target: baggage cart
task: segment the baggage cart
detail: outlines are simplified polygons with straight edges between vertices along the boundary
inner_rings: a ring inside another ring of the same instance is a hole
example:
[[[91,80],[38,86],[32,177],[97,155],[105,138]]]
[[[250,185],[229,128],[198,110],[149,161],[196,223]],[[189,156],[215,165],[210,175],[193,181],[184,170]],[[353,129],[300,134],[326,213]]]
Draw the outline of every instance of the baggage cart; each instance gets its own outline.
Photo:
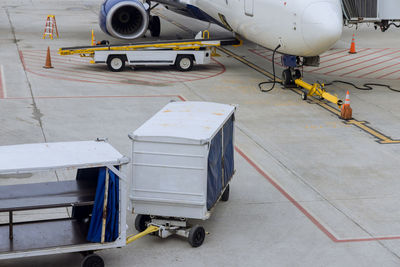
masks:
[[[127,192],[126,168],[129,159],[123,156],[109,144],[103,140],[93,141],[49,143],[0,146],[0,174],[11,177],[17,174],[50,172],[62,170],[66,173],[73,173],[68,170],[77,170],[73,180],[65,180],[53,182],[28,183],[0,186],[0,214],[5,213],[9,215],[9,222],[0,225],[0,259],[6,259],[74,252],[79,252],[86,255],[82,262],[83,267],[104,266],[103,260],[92,251],[111,248],[122,247],[126,245],[126,226]],[[72,215],[54,219],[44,219],[38,218],[16,222],[14,220],[15,213],[22,211],[59,208],[62,207],[72,207]]]
[[[156,234],[163,238],[173,234],[177,234],[186,237],[193,247],[198,247],[203,243],[205,235],[204,227],[197,225],[192,227],[188,224],[187,219],[207,220],[219,199],[227,201],[229,197],[229,184],[234,174],[234,118],[235,106],[206,102],[171,102],[146,122],[129,136],[133,142],[132,153],[132,171],[130,197],[136,217],[135,227],[140,233],[150,225],[160,227]]]

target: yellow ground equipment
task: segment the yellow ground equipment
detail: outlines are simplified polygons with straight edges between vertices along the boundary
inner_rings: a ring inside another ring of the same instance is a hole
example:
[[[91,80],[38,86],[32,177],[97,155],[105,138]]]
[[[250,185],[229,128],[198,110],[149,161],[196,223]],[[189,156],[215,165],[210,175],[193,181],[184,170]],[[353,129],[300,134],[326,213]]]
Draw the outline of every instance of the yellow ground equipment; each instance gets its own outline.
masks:
[[[295,84],[298,86],[303,88],[307,90],[308,92],[303,91],[302,95],[302,99],[305,100],[307,99],[307,96],[318,96],[323,99],[325,99],[330,102],[336,104],[340,109],[343,104],[343,101],[339,99],[336,95],[333,95],[327,92],[324,88],[324,84],[318,83],[314,83],[313,85],[309,84],[301,79],[301,78],[295,80]]]
[[[163,65],[174,65],[181,71],[190,71],[194,62],[197,64],[205,64],[209,63],[212,55],[214,54],[212,48],[227,45],[234,45],[240,43],[236,38],[217,39],[204,39],[209,37],[208,32],[204,32],[198,39],[161,41],[151,42],[145,42],[133,44],[111,45],[107,42],[103,40],[100,45],[89,46],[73,47],[59,48],[59,55],[69,55],[78,54],[82,57],[92,57],[91,63],[106,63],[108,67],[111,71],[122,71],[126,64],[130,66]]]

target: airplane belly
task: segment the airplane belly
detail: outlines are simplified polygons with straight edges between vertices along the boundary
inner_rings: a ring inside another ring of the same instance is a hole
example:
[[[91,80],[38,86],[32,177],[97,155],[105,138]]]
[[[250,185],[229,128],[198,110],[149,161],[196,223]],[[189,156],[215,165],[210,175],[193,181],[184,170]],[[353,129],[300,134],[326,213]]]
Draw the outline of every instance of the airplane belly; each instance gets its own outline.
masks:
[[[301,56],[313,56],[321,54],[327,50],[340,38],[342,29],[342,14],[339,0],[239,0],[195,0],[194,4],[215,19],[220,21],[223,19],[222,23],[227,24],[235,32],[247,39],[265,47],[271,49],[275,49],[280,43],[281,47],[278,51],[282,53]]]

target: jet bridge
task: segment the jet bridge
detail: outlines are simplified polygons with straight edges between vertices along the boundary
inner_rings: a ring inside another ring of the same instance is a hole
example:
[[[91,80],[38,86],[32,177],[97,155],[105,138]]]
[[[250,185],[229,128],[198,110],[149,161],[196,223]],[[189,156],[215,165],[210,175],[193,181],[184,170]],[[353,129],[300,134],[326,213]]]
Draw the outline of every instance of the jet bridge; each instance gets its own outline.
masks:
[[[346,23],[348,24],[371,23],[375,23],[375,28],[379,27],[384,33],[389,27],[394,26],[400,28],[400,19],[400,0],[342,0],[342,5],[344,18]]]

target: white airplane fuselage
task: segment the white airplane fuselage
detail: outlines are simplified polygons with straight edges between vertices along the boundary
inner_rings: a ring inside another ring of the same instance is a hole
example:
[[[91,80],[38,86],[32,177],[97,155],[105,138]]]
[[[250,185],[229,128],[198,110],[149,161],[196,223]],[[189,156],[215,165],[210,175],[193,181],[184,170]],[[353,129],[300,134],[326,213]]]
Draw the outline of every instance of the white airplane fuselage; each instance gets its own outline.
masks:
[[[225,17],[226,21],[234,32],[253,42],[270,49],[274,49],[280,44],[279,52],[292,55],[303,56],[316,56],[326,51],[338,41],[342,33],[343,22],[342,21],[342,13],[340,0],[191,0],[191,4],[197,7],[212,17],[217,20],[221,20],[221,14]]]

